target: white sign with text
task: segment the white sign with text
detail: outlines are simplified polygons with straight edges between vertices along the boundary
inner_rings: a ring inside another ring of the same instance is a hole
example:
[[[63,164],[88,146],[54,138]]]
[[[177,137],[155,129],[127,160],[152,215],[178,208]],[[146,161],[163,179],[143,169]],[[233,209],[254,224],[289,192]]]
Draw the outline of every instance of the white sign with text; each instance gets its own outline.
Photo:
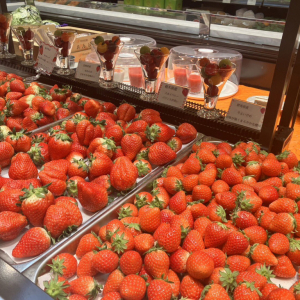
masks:
[[[189,89],[185,87],[172,84],[164,82],[162,82],[158,93],[157,100],[160,103],[166,104],[172,106],[178,107],[183,109],[189,92]]]
[[[236,99],[232,99],[228,112],[225,118],[225,121],[237,124],[254,129],[259,130],[261,129],[266,109],[265,107],[240,100]]]
[[[85,80],[94,82],[98,82],[99,81],[100,71],[100,64],[97,64],[89,62],[83,61],[79,61],[77,69],[76,68],[75,78]]]
[[[57,56],[59,49],[51,45],[41,42],[40,46],[39,47],[39,51],[36,64],[37,69],[41,69],[41,70],[49,75],[51,74],[53,70],[56,65],[56,62]]]

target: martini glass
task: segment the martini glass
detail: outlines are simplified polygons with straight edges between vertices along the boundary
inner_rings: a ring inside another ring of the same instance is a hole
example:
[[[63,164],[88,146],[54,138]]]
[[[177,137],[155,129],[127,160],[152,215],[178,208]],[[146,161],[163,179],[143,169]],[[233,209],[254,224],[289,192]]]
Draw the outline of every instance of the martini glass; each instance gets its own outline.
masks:
[[[156,89],[158,78],[160,77],[162,69],[170,54],[164,54],[157,48],[153,47],[149,47],[151,52],[150,53],[142,54],[141,55],[140,50],[134,50],[136,56],[139,60],[141,64],[145,80],[145,91],[141,94],[140,98],[145,101],[156,101],[157,99]]]
[[[19,41],[21,47],[23,51],[24,61],[21,62],[22,65],[27,66],[32,66],[36,63],[35,62],[33,58],[34,38],[36,31],[41,25],[37,25],[21,24],[23,25],[13,26],[12,29],[15,35]]]
[[[116,62],[121,51],[124,45],[120,40],[119,36],[113,35],[110,40],[105,40],[103,39],[100,43],[96,44],[94,39],[91,44],[98,56],[100,62],[101,68],[102,77],[99,81],[99,85],[104,88],[110,89],[118,87],[118,83],[114,81],[114,73]],[[106,39],[109,36],[105,36]]]
[[[55,72],[60,75],[66,76],[70,75],[75,74],[75,71],[70,69],[70,55],[73,44],[76,37],[77,32],[73,30],[61,29],[57,29],[54,33],[48,32],[47,34],[50,39],[54,45],[55,46],[59,48],[59,56],[58,54],[59,62],[59,67]]]
[[[220,94],[226,83],[231,76],[236,70],[236,65],[228,59],[217,60],[215,59],[210,61],[208,58],[203,58],[197,61],[197,66],[200,72],[202,78],[204,93],[204,108],[198,111],[197,114],[199,116],[206,119],[216,119],[220,117],[220,115],[216,109],[216,105]]]
[[[0,58],[3,59],[10,59],[15,57],[16,55],[8,52],[8,44],[11,27],[12,15],[11,13],[2,13],[4,14],[0,14]]]

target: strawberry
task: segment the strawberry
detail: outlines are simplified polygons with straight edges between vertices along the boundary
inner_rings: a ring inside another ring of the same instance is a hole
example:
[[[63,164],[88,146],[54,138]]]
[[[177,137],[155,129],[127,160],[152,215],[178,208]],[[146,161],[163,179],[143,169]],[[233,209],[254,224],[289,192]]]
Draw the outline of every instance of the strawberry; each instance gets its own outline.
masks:
[[[208,186],[200,184],[201,185],[197,185],[193,188],[192,195],[193,201],[197,201],[201,200],[201,202],[206,203],[211,200],[212,196],[212,194],[211,190]]]
[[[70,117],[70,111],[68,109],[61,107],[62,108],[58,108],[56,111],[56,112],[55,116],[57,120],[61,120],[68,117],[69,115]]]
[[[122,150],[126,157],[128,157],[131,161],[134,160],[135,157],[142,147],[142,140],[140,136],[134,133],[132,134],[127,134],[122,138],[121,143]]]
[[[231,166],[233,162],[231,156],[227,154],[222,154],[218,156],[216,160],[216,167],[221,169],[225,169],[231,167]]]
[[[132,250],[134,247],[134,240],[133,235],[132,235],[130,230],[126,229],[124,231],[120,230],[120,231],[114,233],[111,238],[111,242],[112,250],[117,253],[120,254],[126,251]]]
[[[210,249],[206,249],[202,251],[207,254],[211,257],[214,262],[214,267],[216,268],[221,267],[225,267],[226,256],[223,251],[217,248],[208,248]]]
[[[147,273],[153,277],[158,278],[162,278],[162,277],[167,275],[169,269],[170,261],[168,255],[163,251],[159,249],[161,248],[151,248],[146,254],[144,258],[144,266]]]
[[[295,230],[296,226],[297,226],[296,223],[295,219],[292,214],[284,213],[278,213],[272,220],[270,223],[269,228],[271,231],[281,233],[286,235],[286,234],[290,233]]]
[[[101,246],[101,243],[99,237],[93,232],[83,236],[80,240],[76,250],[76,256],[80,259],[87,253],[94,250],[98,250],[96,249]]]
[[[38,128],[38,126],[34,123],[35,122],[28,117],[25,117],[23,120],[23,129],[29,131],[31,131]]]
[[[193,278],[189,275],[187,275],[183,277],[183,278],[180,285],[180,294],[188,299],[199,299],[204,288],[204,287],[200,281]]]
[[[161,120],[160,116],[160,113],[158,111],[151,109],[145,109],[141,111],[139,115],[139,119],[146,121],[150,126],[155,123],[159,123],[163,121]]]
[[[68,279],[75,275],[77,271],[77,262],[76,258],[72,255],[68,253],[61,253],[53,258],[52,260],[52,264],[49,265],[53,273],[53,274],[62,276],[67,279]]]
[[[15,156],[14,156],[11,162],[11,165],[9,169],[9,176],[10,178],[15,180],[22,179],[26,179],[37,178],[38,174],[38,171],[36,167],[28,154],[24,153],[19,153]]]
[[[188,123],[182,123],[178,128],[176,132],[176,136],[180,138],[183,144],[185,144],[189,143],[194,140],[197,136],[197,131],[194,126]]]
[[[138,175],[139,177],[143,177],[150,173],[152,171],[152,167],[150,163],[146,160],[142,159],[138,160],[135,160],[133,163],[136,167],[138,171]]]
[[[228,255],[240,255],[244,253],[247,249],[249,245],[249,243],[247,239],[242,233],[237,231],[234,231],[229,234],[226,242],[222,250]]]
[[[222,206],[225,210],[230,211],[234,210],[236,208],[236,204],[237,196],[233,193],[229,191],[225,191],[225,192],[218,193],[215,197],[216,200],[218,204]]]
[[[161,222],[161,220],[160,211],[158,207],[154,207],[147,205],[145,206],[144,206],[139,210],[140,224],[142,230],[146,232],[152,233],[157,229]]]
[[[144,279],[140,276],[133,274],[126,276],[122,281],[120,285],[120,294],[122,299],[135,300],[142,300],[144,297],[146,293],[146,283]]]
[[[246,166],[246,170],[245,168],[246,174],[248,176],[252,176],[258,181],[260,179],[262,171],[260,163],[257,161],[249,161]]]
[[[26,131],[22,130],[18,132],[15,131],[15,129],[11,132],[9,132],[7,137],[6,138],[6,142],[10,143],[13,147],[16,153],[17,152],[28,152],[31,146],[31,138],[27,135]]]
[[[229,191],[230,187],[229,186],[225,181],[221,180],[216,180],[216,182],[215,180],[211,186],[212,193],[213,192],[216,196],[219,193],[221,193]],[[204,172],[202,172],[199,176],[199,178],[201,174],[206,173]],[[207,172],[209,171],[205,171]]]
[[[6,117],[2,111],[2,113],[0,117],[1,119],[2,117],[3,121],[0,121],[0,123],[6,124],[6,125],[9,129],[14,130],[17,132],[21,131],[23,128],[22,129],[23,122],[23,118],[21,117],[10,117],[6,119]]]
[[[127,134],[131,134],[135,133],[140,136],[143,142],[147,141],[146,130],[148,126],[148,124],[146,121],[142,120],[138,120],[136,121],[135,121],[126,128],[126,132]]]
[[[230,298],[228,294],[224,288],[221,285],[217,284],[213,284],[209,285],[206,285],[201,294],[201,300],[210,300],[219,299],[226,300],[230,300]]]
[[[186,271],[186,263],[189,256],[190,255],[189,252],[181,248],[178,249],[178,250],[171,254],[170,259],[170,268],[177,273],[185,273]]]
[[[84,296],[87,300],[89,297],[94,298],[96,297],[100,289],[100,287],[93,277],[89,276],[82,276],[70,282],[70,290],[72,294],[75,294],[83,296]]]
[[[33,227],[35,228],[30,228],[22,237],[21,239],[15,247],[12,252],[12,256],[16,258],[24,258],[33,257],[38,255],[44,252],[50,247],[51,243],[51,239],[46,230],[40,227]]]
[[[28,104],[23,102],[19,102],[18,100],[8,100],[6,103],[6,108],[4,111],[4,112],[7,117],[11,117],[20,116],[24,111],[24,110],[28,108],[29,106]]]
[[[35,165],[42,165],[45,163],[49,162],[50,158],[48,148],[48,144],[41,142],[37,144],[32,144],[32,145],[28,152],[27,152],[31,158]]]
[[[168,227],[161,231],[157,236],[157,241],[160,246],[163,247],[166,252],[171,253],[177,250],[180,245],[181,241],[181,230],[179,226],[168,226]]]
[[[169,146],[162,142],[157,142],[150,146],[148,155],[150,163],[160,166],[168,163],[176,158],[176,154]]]
[[[56,170],[52,168],[49,166],[44,165],[44,169],[39,174],[39,176],[43,185],[51,184],[48,189],[56,196],[60,196],[61,195],[65,192],[66,188],[66,176],[62,171]]]
[[[275,177],[280,175],[281,171],[281,166],[277,159],[270,159],[268,158],[264,160],[262,164],[262,173],[270,177]]]
[[[206,216],[207,218],[209,215],[209,211],[205,205],[201,203],[198,202],[200,201],[194,201],[196,202],[192,202],[188,203],[188,209],[191,211],[193,219],[195,220],[199,218],[200,217]]]
[[[278,264],[272,268],[274,275],[281,278],[294,278],[297,272],[296,271],[291,261],[288,257],[284,255],[277,256]]]
[[[69,177],[78,176],[84,178],[86,178],[88,174],[89,168],[85,161],[81,158],[79,159],[73,158],[69,167],[68,171],[68,175]]]
[[[115,269],[108,277],[106,283],[103,290],[103,294],[104,296],[112,292],[119,292],[121,283],[123,281],[124,277],[123,273],[118,269]]]
[[[43,283],[45,288],[44,290],[48,295],[54,299],[58,299],[62,297],[66,297],[67,295],[70,291],[69,286],[69,282],[63,277],[58,277],[57,275],[49,281],[44,281]]]
[[[241,284],[241,283],[246,281],[249,282],[253,282],[255,286],[258,290],[261,290],[267,283],[267,278],[264,276],[255,271],[243,271],[245,272],[240,272],[236,279],[237,284]]]
[[[22,231],[27,225],[27,221],[26,217],[18,213],[10,211],[2,211],[4,212],[0,212],[0,240],[7,241],[9,241],[15,239]]]
[[[61,89],[57,87],[58,88],[52,89],[50,90],[50,94],[52,98],[53,101],[63,102],[63,104],[66,100],[68,96],[69,98],[68,94],[68,90],[66,89]]]
[[[132,188],[135,184],[138,177],[138,171],[137,169],[127,157],[120,157],[115,160],[115,161],[110,174],[110,178],[112,186],[119,191],[125,191]]]
[[[293,152],[289,151],[284,151],[284,152],[277,156],[278,161],[283,162],[285,162],[288,166],[289,169],[292,169],[298,165],[298,161],[297,157]]]
[[[49,150],[49,152],[51,160],[58,160],[66,157],[71,151],[71,146],[72,140],[68,135],[64,134],[58,134],[53,137],[50,140],[48,144]]]
[[[174,195],[178,192],[182,190],[183,189],[181,180],[175,177],[168,177],[164,179],[163,186],[169,194]]]
[[[1,154],[0,163],[0,167],[2,167],[2,168],[7,166],[10,164],[12,156],[14,155],[14,148],[9,143],[5,142],[0,142],[0,156]]]
[[[239,300],[246,299],[243,297],[247,297],[247,299],[256,300],[256,299],[259,300],[260,298],[261,292],[255,287],[253,282],[250,282],[252,283],[246,281],[246,282],[241,283],[234,291],[233,298],[234,296],[234,300]]]
[[[102,104],[104,108],[104,111],[112,113],[114,113],[114,112],[116,108],[116,107],[113,103],[109,102],[106,102],[102,103]]]
[[[291,199],[297,201],[300,199],[300,177],[296,177],[298,178],[292,179],[292,182],[287,184],[286,187],[286,197]]]
[[[182,179],[182,183],[183,189],[187,192],[191,192],[194,188],[194,187],[198,185],[198,175],[190,175],[186,176],[186,177]]]
[[[92,266],[99,272],[104,274],[113,272],[118,266],[119,262],[119,259],[117,254],[112,251],[105,248],[105,247],[100,249],[100,251],[96,254],[94,256],[92,260]]]
[[[162,123],[155,123],[149,127],[147,127],[146,131],[146,135],[148,139],[152,142],[166,142],[175,134],[175,130],[174,130],[167,125]]]
[[[124,103],[119,106],[117,110],[117,114],[118,120],[125,120],[123,121],[128,122],[132,120],[135,116],[136,112],[135,108],[131,105],[127,103]]]
[[[290,291],[283,288],[278,288],[273,290],[272,290],[269,295],[267,299],[268,300],[279,300],[283,299],[288,300],[295,300],[295,299],[294,295]]]
[[[296,201],[292,200],[288,198],[281,198],[273,202],[269,205],[269,209],[274,212],[279,213],[295,213],[298,211],[298,207]]]
[[[6,95],[6,101],[8,101],[12,100],[12,101],[20,99],[23,95],[22,93],[18,92],[8,92]]]
[[[134,251],[127,251],[121,256],[119,264],[120,264],[120,268],[124,275],[127,275],[139,273],[142,267],[142,258],[140,254],[138,252]]]
[[[266,185],[260,189],[258,194],[261,199],[263,200],[263,204],[268,205],[272,204],[271,203],[279,198],[279,196],[278,192],[276,188],[270,185]]]
[[[179,151],[182,149],[182,140],[181,142],[180,138],[176,137],[172,137],[167,143],[167,144],[173,151],[177,153]]]
[[[229,269],[233,272],[238,271],[238,272],[242,272],[246,271],[249,267],[251,263],[250,259],[248,257],[240,255],[232,255],[227,258],[226,263],[227,264]]]
[[[135,245],[134,247],[136,251],[143,255],[144,254],[151,249],[154,245],[154,238],[149,234],[148,234],[143,233],[139,235],[134,237],[134,241]]]
[[[194,278],[197,279],[203,279],[207,278],[212,274],[214,267],[214,262],[212,258],[207,254],[201,251],[194,251],[189,257],[186,265],[188,274]]]
[[[190,156],[184,163],[181,169],[182,174],[198,174],[201,170],[202,164],[201,166],[201,161],[196,157],[194,157]]]
[[[205,233],[204,242],[206,248],[210,248],[214,247],[215,248],[223,246],[227,240],[230,231],[229,231],[228,227],[227,227],[221,223],[215,222],[210,224],[206,227]],[[195,229],[197,230],[196,226]]]
[[[244,229],[244,231],[243,231],[245,235],[249,240],[250,245],[253,245],[257,243],[260,244],[265,244],[268,238],[268,236],[266,230],[262,227],[255,225],[256,226],[251,226]]]
[[[168,282],[161,279],[156,279],[151,281],[149,286],[147,290],[147,298],[150,300],[158,299],[165,300],[170,300],[172,297],[172,290],[171,286]]]
[[[293,293],[295,297],[296,300],[299,300],[300,297],[298,296],[300,295],[299,290],[300,284],[299,286],[300,281],[299,280],[297,281],[290,287],[289,291]],[[277,289],[277,286],[276,287]]]
[[[104,208],[108,203],[108,197],[106,189],[94,183],[87,182],[83,181],[81,181],[77,183],[78,193],[78,198],[82,206],[87,210],[91,212],[95,212],[100,210]]]
[[[102,138],[95,138],[91,143],[89,146],[88,151],[88,155],[89,157],[90,153],[99,152],[106,154],[108,157],[112,158],[113,155],[116,150],[116,146],[113,140],[112,139]]]
[[[258,225],[258,223],[256,219],[252,213],[245,211],[235,211],[231,216],[233,223],[240,229],[245,229],[249,227],[256,226]]]
[[[229,186],[234,186],[234,185],[242,183],[243,179],[243,178],[241,175],[236,169],[231,167],[226,169],[222,172],[221,179],[226,182]]]
[[[68,195],[72,196],[73,197],[78,197],[78,190],[77,185],[79,181],[83,181],[85,180],[81,177],[76,176],[68,179],[67,183],[67,187],[66,187]]]
[[[264,263],[268,266],[275,266],[279,263],[278,262],[277,258],[273,255],[268,246],[261,244],[256,244],[251,247],[251,251],[250,254],[253,261],[259,263]]]
[[[76,133],[79,141],[81,145],[88,146],[94,138],[94,128],[90,121],[85,119],[79,122],[76,127]]]
[[[20,198],[22,202],[22,211],[32,225],[38,227],[43,227],[43,220],[47,210],[50,205],[54,204],[54,197],[52,193],[47,189],[47,186],[35,188],[31,185],[29,189],[23,189],[24,195]]]
[[[15,212],[17,213],[21,213],[21,207],[20,196],[21,198],[24,194],[24,192],[20,189],[12,189],[14,188],[9,189],[5,189],[5,184],[3,189],[3,187],[2,186],[3,191],[1,192],[0,193],[0,212],[7,211]]]
[[[89,117],[95,118],[100,111],[101,113],[104,109],[104,108],[98,101],[91,99],[84,104],[84,109],[86,113]]]
[[[121,145],[121,141],[124,135],[124,132],[122,128],[118,125],[114,125],[110,127],[105,131],[105,137],[109,139],[113,139],[116,145],[119,146]]]
[[[56,110],[54,105],[51,101],[47,100],[46,101],[41,103],[39,106],[39,111],[45,115],[50,116],[54,116],[55,114],[55,110]]]

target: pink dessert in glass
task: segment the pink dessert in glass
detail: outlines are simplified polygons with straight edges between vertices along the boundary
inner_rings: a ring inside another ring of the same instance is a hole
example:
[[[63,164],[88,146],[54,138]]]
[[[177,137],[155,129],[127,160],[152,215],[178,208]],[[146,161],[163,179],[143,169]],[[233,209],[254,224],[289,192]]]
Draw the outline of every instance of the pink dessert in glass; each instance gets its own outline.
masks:
[[[187,84],[187,70],[183,68],[177,68],[175,69],[174,70],[174,74],[175,84],[182,86],[186,86]]]
[[[193,74],[193,73],[189,75],[188,80],[188,84],[191,93],[200,93],[202,89],[202,82],[200,74]]]
[[[129,67],[128,70],[129,78],[131,86],[133,86],[139,88],[143,88],[144,86],[144,81],[142,72],[142,68],[140,67]]]

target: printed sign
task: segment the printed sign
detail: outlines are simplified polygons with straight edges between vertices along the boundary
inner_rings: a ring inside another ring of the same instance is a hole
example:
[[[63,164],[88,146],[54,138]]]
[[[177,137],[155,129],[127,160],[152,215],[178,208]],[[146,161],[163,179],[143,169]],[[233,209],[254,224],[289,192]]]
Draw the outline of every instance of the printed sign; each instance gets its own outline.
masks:
[[[184,109],[183,108],[189,92],[189,89],[185,87],[177,85],[164,82],[162,82],[158,93],[157,101],[168,105]]]
[[[37,69],[41,69],[44,72],[49,75],[52,73],[53,69],[56,65],[57,54],[58,54],[59,49],[43,42],[41,42],[39,49],[39,53],[37,59],[37,61],[35,65]]]
[[[77,69],[76,68],[75,78],[94,82],[98,82],[99,80],[100,73],[101,67],[100,69],[100,64],[97,64],[89,62],[83,61],[79,61]]]
[[[265,107],[250,103],[240,100],[236,99],[232,99],[232,101],[228,112],[225,118],[225,121],[237,124],[254,129],[259,130],[261,129],[266,109]]]
[[[221,2],[226,3],[230,3],[232,1],[230,0],[224,0]]]
[[[256,5],[256,0],[247,0],[247,5]]]

